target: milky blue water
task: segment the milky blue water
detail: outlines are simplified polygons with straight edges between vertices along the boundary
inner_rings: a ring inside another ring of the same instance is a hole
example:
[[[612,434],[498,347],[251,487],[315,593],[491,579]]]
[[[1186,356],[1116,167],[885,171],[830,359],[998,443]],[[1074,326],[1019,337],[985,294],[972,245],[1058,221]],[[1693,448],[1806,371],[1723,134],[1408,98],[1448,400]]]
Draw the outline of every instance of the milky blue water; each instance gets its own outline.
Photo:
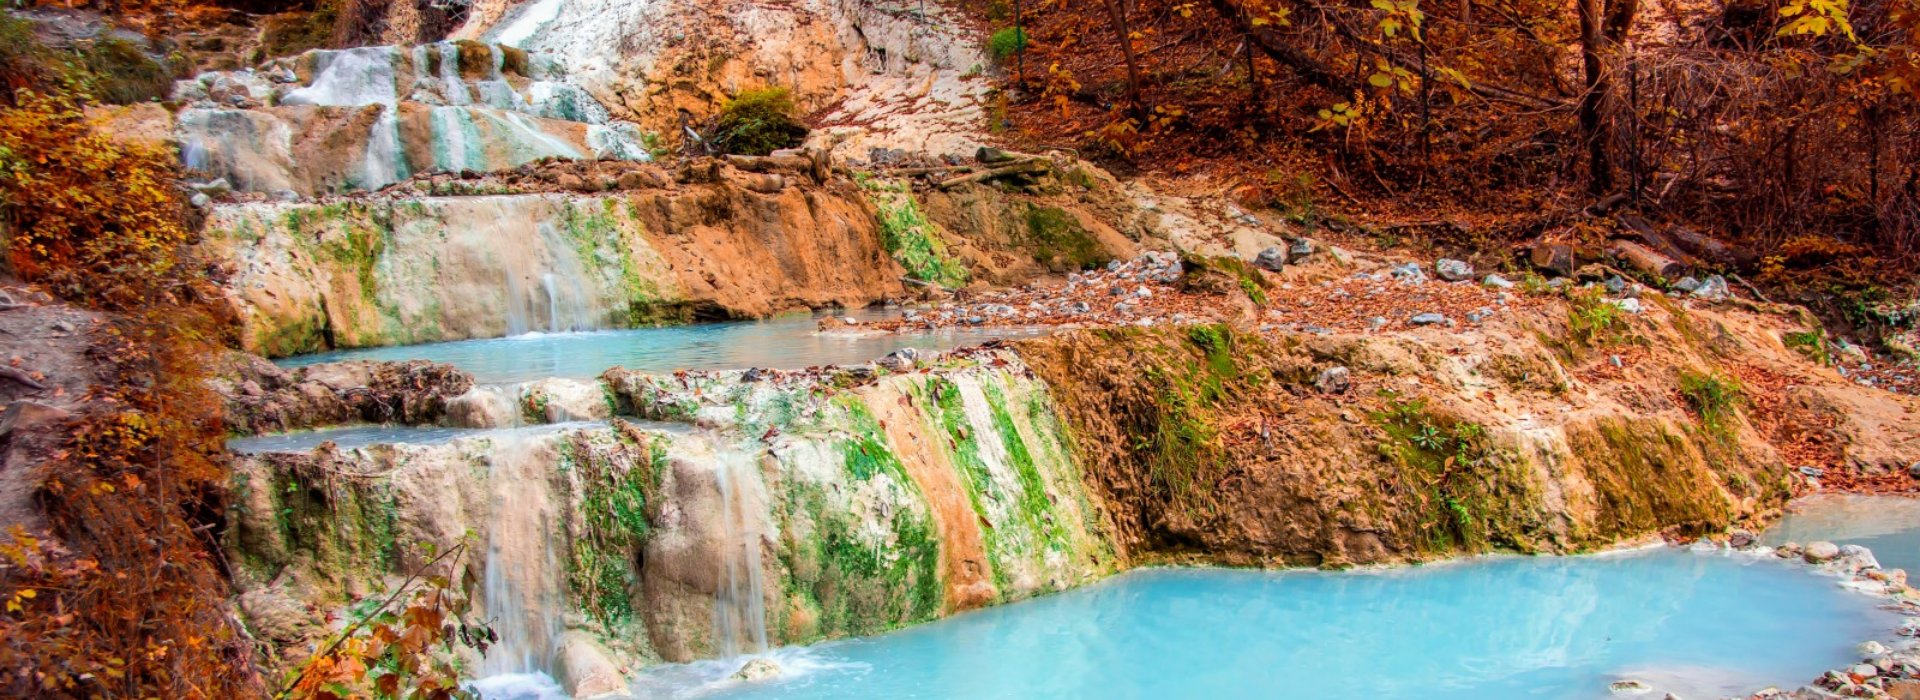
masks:
[[[739,660],[662,668],[641,679],[639,694],[740,698],[1324,698],[1410,699],[1605,698],[1614,679],[1636,678],[1689,699],[1741,695],[1772,684],[1792,689],[1853,658],[1850,648],[1867,638],[1885,639],[1896,622],[1866,597],[1839,590],[1835,580],[1778,560],[1664,549],[1586,557],[1501,557],[1381,572],[1277,572],[1201,569],[1138,570],[1083,589],[971,613],[886,635],[775,652],[806,673],[759,684],[719,680],[739,666]]]
[[[616,365],[643,372],[758,368],[787,369],[866,363],[906,346],[925,351],[952,349],[1032,332],[959,329],[917,334],[861,334],[815,331],[821,316],[801,314],[760,321],[731,322],[610,331],[526,335],[503,338],[327,352],[282,359],[277,364],[289,367],[344,360],[432,360],[452,364],[474,375],[475,381],[484,384],[516,383],[551,377],[591,378]],[[885,313],[864,311],[842,314],[865,320],[882,317]]]
[[[1773,545],[1791,542],[1802,544],[1823,540],[1841,544],[1859,544],[1872,550],[1882,567],[1904,569],[1910,574],[1920,576],[1920,499],[1908,497],[1834,494],[1813,496],[1796,501],[1782,520],[1762,535],[1762,542]]]

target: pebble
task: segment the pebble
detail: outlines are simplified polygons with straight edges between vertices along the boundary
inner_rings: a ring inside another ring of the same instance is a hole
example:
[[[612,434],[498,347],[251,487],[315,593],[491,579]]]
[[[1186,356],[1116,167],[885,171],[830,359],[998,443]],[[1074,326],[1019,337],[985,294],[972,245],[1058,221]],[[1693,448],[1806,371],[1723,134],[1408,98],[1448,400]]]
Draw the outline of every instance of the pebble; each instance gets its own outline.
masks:
[[[1441,279],[1447,281],[1464,281],[1472,278],[1474,271],[1472,265],[1464,261],[1448,258],[1441,258],[1435,262],[1435,273]]]
[[[1511,289],[1516,285],[1511,281],[1497,274],[1490,274],[1483,279],[1483,285],[1491,288],[1500,289]]]
[[[1701,286],[1701,281],[1691,276],[1686,276],[1674,283],[1673,288],[1684,293],[1690,293],[1696,290]]]
[[[1413,325],[1444,325],[1448,324],[1448,319],[1443,315],[1438,313],[1428,312],[1415,315],[1408,321]]]
[[[1864,657],[1875,657],[1887,654],[1889,650],[1881,642],[1870,640],[1860,644],[1856,648],[1857,652]]]
[[[1635,298],[1623,298],[1619,299],[1610,299],[1608,302],[1628,313],[1635,314],[1640,314],[1643,310],[1643,306],[1639,299]]]

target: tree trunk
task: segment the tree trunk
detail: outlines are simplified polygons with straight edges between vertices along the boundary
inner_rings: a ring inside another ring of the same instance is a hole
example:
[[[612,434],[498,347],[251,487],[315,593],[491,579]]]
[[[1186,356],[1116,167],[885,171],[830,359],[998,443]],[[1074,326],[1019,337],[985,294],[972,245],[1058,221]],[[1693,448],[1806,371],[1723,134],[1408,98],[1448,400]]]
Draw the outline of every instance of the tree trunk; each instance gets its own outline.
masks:
[[[1602,196],[1613,190],[1613,171],[1607,148],[1605,128],[1602,112],[1606,94],[1611,90],[1603,54],[1605,39],[1602,30],[1602,0],[1576,0],[1580,30],[1580,42],[1583,64],[1585,89],[1578,104],[1578,125],[1587,150],[1589,175],[1588,191],[1595,196]]]
[[[1122,48],[1127,74],[1127,98],[1130,110],[1137,117],[1145,117],[1145,105],[1141,97],[1142,81],[1137,59],[1131,43],[1131,32],[1126,15],[1125,0],[1105,0],[1112,25]]]

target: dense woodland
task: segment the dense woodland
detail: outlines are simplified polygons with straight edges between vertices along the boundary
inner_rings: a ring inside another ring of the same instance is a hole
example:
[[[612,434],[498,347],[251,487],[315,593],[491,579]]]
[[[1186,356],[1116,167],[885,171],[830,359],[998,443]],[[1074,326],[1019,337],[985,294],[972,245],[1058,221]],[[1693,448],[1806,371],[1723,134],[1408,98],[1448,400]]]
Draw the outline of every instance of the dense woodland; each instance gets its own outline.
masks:
[[[1541,237],[1600,247],[1610,235],[1650,238],[1656,248],[1704,259],[1831,313],[1832,321],[1869,333],[1908,284],[1920,243],[1920,141],[1914,133],[1920,85],[1920,5],[1906,0],[1726,2],[1688,0],[1454,1],[1103,0],[1095,2],[995,2],[978,11],[1008,78],[1003,126],[1014,141],[1078,147],[1121,166],[1165,175],[1210,174],[1236,182],[1242,204],[1280,208],[1304,225],[1353,225],[1388,242],[1409,237],[1446,246],[1477,248],[1495,258]]]

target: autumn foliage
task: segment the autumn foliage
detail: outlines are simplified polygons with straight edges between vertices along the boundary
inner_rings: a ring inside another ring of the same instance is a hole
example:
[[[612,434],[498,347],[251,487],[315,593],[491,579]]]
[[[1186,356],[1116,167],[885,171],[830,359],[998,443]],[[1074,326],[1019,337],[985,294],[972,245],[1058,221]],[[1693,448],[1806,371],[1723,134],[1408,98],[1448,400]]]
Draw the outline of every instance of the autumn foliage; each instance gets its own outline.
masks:
[[[1909,0],[1734,0],[1722,3],[1621,0],[1371,0],[1365,3],[1312,0],[1048,0],[1018,8],[996,0],[975,5],[988,32],[1019,23],[1029,38],[1022,72],[1002,71],[1010,97],[1008,138],[1035,147],[1073,147],[1121,167],[1168,174],[1213,174],[1241,184],[1255,202],[1308,199],[1386,222],[1426,221],[1437,229],[1491,231],[1493,247],[1579,226],[1591,204],[1611,198],[1661,225],[1687,225],[1767,251],[1809,230],[1862,246],[1879,256],[1881,278],[1900,278],[1920,249],[1920,7]]]
[[[9,233],[9,260],[17,275],[73,303],[113,313],[114,323],[94,332],[90,357],[101,377],[62,445],[41,464],[39,503],[53,531],[0,533],[0,694],[19,697],[251,697],[263,692],[250,644],[226,611],[227,584],[212,540],[227,475],[217,401],[205,384],[204,361],[218,351],[225,320],[216,310],[214,287],[183,249],[189,238],[170,153],[118,143],[95,129],[71,100],[23,94],[18,108],[0,111],[0,208]]]

